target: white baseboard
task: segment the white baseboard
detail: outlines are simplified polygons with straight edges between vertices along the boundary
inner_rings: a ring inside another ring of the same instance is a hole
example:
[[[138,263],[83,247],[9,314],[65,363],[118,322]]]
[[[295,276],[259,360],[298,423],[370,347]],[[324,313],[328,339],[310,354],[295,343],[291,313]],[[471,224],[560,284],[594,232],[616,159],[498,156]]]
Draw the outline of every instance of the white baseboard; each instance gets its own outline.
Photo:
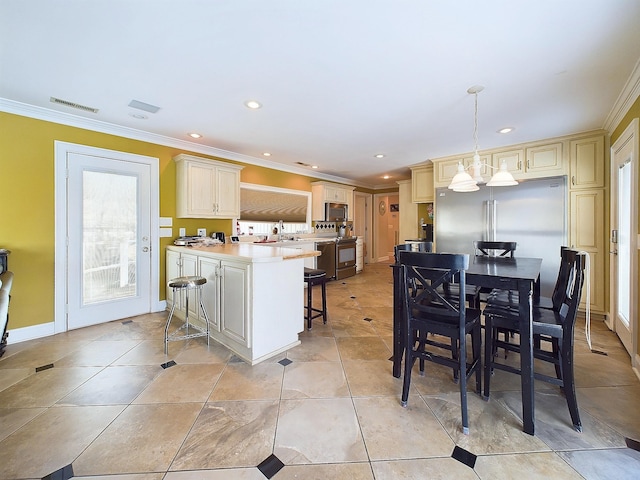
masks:
[[[29,340],[50,336],[55,333],[54,322],[50,322],[48,323],[7,330],[9,334],[7,340],[8,344],[14,344]]]

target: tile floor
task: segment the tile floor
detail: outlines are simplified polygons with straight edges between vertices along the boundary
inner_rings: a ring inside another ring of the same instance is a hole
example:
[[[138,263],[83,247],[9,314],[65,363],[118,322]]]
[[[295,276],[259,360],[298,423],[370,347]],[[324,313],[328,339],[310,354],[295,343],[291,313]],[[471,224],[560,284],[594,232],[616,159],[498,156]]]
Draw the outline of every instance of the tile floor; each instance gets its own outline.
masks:
[[[400,406],[401,381],[391,376],[392,302],[391,270],[387,264],[373,264],[358,276],[328,284],[329,320],[327,326],[316,320],[312,331],[301,334],[302,344],[252,368],[212,341],[210,348],[202,338],[170,344],[170,356],[164,356],[162,338],[165,313],[146,315],[10,346],[0,361],[0,479],[37,479],[66,467],[78,478],[131,480],[306,479],[410,479],[615,478],[640,478],[640,452],[626,446],[626,439],[640,440],[640,383],[629,366],[629,359],[615,336],[598,321],[592,323],[594,348],[608,352],[607,357],[588,352],[581,327],[576,339],[577,384],[584,433],[573,432],[565,401],[558,390],[546,384],[537,384],[535,437],[521,432],[519,377],[497,371],[489,403],[470,392],[469,399],[471,435],[461,435],[458,393],[449,370],[428,363],[426,377],[414,375],[408,409]],[[173,359],[177,365],[163,369],[161,364]],[[286,358],[292,362],[285,366],[278,362]]]

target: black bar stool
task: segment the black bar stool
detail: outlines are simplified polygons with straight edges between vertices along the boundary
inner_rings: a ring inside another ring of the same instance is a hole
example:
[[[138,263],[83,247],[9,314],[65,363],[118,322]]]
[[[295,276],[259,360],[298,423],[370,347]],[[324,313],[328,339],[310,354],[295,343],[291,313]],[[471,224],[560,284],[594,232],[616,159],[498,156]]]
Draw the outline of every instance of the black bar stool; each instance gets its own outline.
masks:
[[[164,346],[165,354],[168,354],[168,342],[206,336],[207,340],[207,345],[209,345],[209,318],[202,302],[202,287],[207,281],[205,277],[199,276],[183,276],[172,279],[168,282],[168,286],[173,289],[173,303],[165,327]],[[196,290],[197,299],[205,320],[206,331],[202,331],[199,327],[190,324],[189,319],[189,291]],[[178,327],[173,333],[169,334],[169,328],[177,303],[182,292],[185,294],[185,321],[182,326]],[[184,334],[179,333],[184,330]]]
[[[310,331],[312,327],[312,319],[322,316],[324,325],[327,323],[326,304],[326,279],[327,281],[326,271],[318,269],[313,269],[305,267],[304,270],[304,280],[307,286],[307,304],[305,308],[305,317],[307,321],[307,327]],[[314,285],[321,285],[322,289],[322,309],[314,308],[312,305],[312,290]]]

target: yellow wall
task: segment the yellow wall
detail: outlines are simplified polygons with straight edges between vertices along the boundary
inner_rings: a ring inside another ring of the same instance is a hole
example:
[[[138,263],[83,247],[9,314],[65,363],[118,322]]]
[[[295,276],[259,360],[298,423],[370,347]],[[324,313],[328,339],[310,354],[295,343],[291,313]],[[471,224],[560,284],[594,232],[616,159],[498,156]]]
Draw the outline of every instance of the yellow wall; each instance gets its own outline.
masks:
[[[178,149],[0,112],[0,203],[2,210],[0,221],[0,248],[10,249],[9,265],[15,276],[13,285],[9,328],[13,329],[54,322],[54,284],[59,280],[54,278],[54,140],[62,141],[159,158],[160,188],[160,217],[173,217],[174,237],[180,228],[185,227],[188,234],[195,234],[198,227],[205,227],[208,232],[219,231],[231,234],[231,220],[175,219],[175,164],[171,158],[180,153],[193,153]],[[311,191],[310,183],[316,179],[251,165],[244,165],[240,181],[307,191]],[[160,300],[165,299],[165,257],[160,254]],[[172,242],[172,238],[161,238],[160,243],[161,252]],[[208,156],[194,153],[202,157]]]
[[[628,126],[634,118],[640,118],[640,98],[639,96],[618,126],[617,126],[611,136],[611,144],[612,146]],[[636,281],[637,285],[638,286],[636,312],[640,314],[640,281]],[[635,205],[638,216],[636,220],[636,228],[640,223],[640,205]],[[639,254],[636,273],[640,272],[640,256]],[[638,328],[637,337],[638,341],[636,345],[640,345],[640,328]]]

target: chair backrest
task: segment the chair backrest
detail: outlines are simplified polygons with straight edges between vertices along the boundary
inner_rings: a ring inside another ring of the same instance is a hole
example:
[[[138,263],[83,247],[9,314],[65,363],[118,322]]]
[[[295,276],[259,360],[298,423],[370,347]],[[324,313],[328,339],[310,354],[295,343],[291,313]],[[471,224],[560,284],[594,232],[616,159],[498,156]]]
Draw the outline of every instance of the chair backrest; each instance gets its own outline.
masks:
[[[396,263],[400,262],[398,254],[401,251],[415,251],[419,252],[424,253],[432,252],[433,246],[433,242],[423,241],[425,242],[420,242],[408,243],[396,245],[394,247],[394,254]],[[417,250],[413,249],[417,248]]]
[[[507,257],[505,256],[513,257],[517,246],[517,242],[484,241],[474,241],[475,255],[478,256],[494,256]]]
[[[448,317],[464,322],[465,310],[465,272],[469,266],[469,254],[446,254],[399,251],[399,262],[402,269],[401,280],[402,278],[403,308],[410,321],[414,314],[435,315],[442,317]],[[458,298],[452,298],[445,294],[446,284],[452,282],[453,277],[459,279]]]
[[[564,296],[561,302],[558,312],[563,322],[563,328],[572,334],[575,323],[580,302],[584,277],[586,260],[583,254],[575,250],[567,249],[563,250],[563,255],[568,264],[568,272],[563,282],[563,289]]]
[[[566,253],[568,247],[564,246],[561,246],[560,251],[560,265],[558,274],[552,295],[551,297],[554,310],[558,311],[560,308],[566,294],[564,290],[566,287],[567,277],[570,273],[571,267],[569,258],[573,256]]]

